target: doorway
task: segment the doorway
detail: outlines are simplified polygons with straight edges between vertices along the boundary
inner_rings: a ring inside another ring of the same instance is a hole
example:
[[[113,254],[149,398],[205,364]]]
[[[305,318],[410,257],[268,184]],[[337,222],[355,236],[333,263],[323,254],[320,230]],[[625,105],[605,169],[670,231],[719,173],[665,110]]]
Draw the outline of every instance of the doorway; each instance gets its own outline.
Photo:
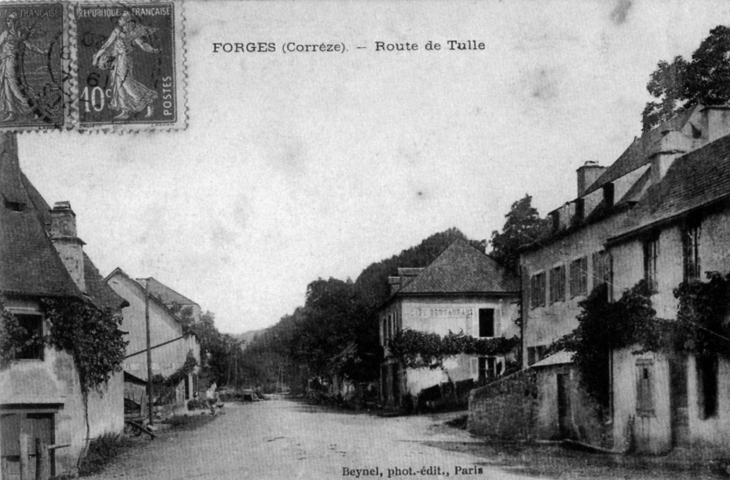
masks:
[[[571,423],[570,384],[570,377],[569,373],[557,373],[557,398],[558,424],[559,434],[560,438],[569,438],[572,432]]]

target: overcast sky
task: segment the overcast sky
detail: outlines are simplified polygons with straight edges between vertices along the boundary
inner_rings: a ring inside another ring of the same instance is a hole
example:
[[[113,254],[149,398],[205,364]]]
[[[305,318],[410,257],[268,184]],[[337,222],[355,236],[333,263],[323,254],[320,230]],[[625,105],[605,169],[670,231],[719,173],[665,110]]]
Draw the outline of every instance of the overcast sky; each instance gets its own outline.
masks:
[[[307,284],[319,277],[356,278],[364,267],[416,244],[433,233],[455,226],[473,239],[489,238],[491,231],[500,228],[511,203],[529,192],[543,215],[576,196],[575,170],[588,159],[610,165],[640,132],[640,115],[648,96],[645,85],[658,60],[690,55],[713,26],[728,23],[728,2],[652,1],[513,1],[503,2],[327,2],[186,2],[189,127],[184,131],[129,135],[25,134],[19,137],[21,165],[48,202],[70,199],[87,252],[105,275],[118,266],[134,277],[152,276],[214,312],[220,330],[235,333],[270,326],[303,302]],[[302,43],[343,42],[347,53],[281,54],[281,44],[292,41]],[[276,53],[213,53],[213,42],[276,42]],[[485,51],[424,51],[426,41],[473,40],[485,43]],[[376,42],[419,44],[418,52],[375,52]]]

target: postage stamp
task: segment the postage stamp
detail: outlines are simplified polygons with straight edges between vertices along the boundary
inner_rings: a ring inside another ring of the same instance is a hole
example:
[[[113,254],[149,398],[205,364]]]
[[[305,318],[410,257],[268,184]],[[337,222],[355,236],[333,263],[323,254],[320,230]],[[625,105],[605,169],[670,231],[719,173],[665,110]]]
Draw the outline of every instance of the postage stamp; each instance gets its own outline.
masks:
[[[67,28],[66,5],[59,3],[34,3],[22,4],[0,4],[0,130],[12,129],[18,131],[69,127],[68,121],[69,90],[71,83],[68,67],[68,52],[65,39]]]
[[[183,23],[180,3],[162,2],[158,3],[129,3],[75,4],[73,18],[75,25],[75,47],[72,51],[78,85],[78,95],[75,102],[79,118],[78,130],[113,130],[117,131],[184,128],[186,121],[184,86],[184,70]]]

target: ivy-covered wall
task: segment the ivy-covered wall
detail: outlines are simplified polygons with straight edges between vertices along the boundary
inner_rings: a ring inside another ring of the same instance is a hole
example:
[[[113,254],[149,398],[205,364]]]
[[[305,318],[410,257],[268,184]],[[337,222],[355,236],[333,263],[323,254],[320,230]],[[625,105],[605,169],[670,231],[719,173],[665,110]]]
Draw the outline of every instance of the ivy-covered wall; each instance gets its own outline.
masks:
[[[79,455],[85,447],[87,435],[92,438],[106,432],[122,432],[124,424],[123,382],[121,373],[112,373],[108,381],[97,389],[90,389],[88,397],[88,411],[89,429],[87,434],[84,401],[79,376],[73,357],[68,351],[60,350],[46,344],[43,350],[43,359],[13,361],[0,372],[0,411],[6,406],[31,412],[35,409],[54,410],[55,444],[70,444],[70,446],[56,450],[55,456],[58,473],[73,470],[76,466]],[[5,298],[4,307],[11,312],[34,313],[40,314],[43,309],[37,300]],[[50,324],[46,318],[43,329],[47,336],[50,331]]]
[[[706,337],[715,340],[715,346],[708,349],[717,353],[717,412],[709,417],[703,414],[703,382],[697,367],[697,353],[706,350],[707,343],[693,332],[706,330],[681,330],[674,334],[679,341],[660,351],[637,354],[638,346],[630,346],[614,352],[612,377],[613,385],[614,427],[613,435],[616,448],[622,450],[633,448],[636,452],[657,453],[666,452],[677,446],[692,448],[699,454],[723,451],[730,442],[730,361],[724,353],[728,343],[719,338],[727,335],[727,311],[720,314],[720,337],[711,334]],[[658,288],[650,298],[657,317],[676,322],[682,320],[680,313],[683,301],[692,303],[692,295],[708,293],[691,288],[674,293],[683,281],[682,219],[653,232],[654,237],[659,239],[659,255],[657,265]],[[691,220],[700,223],[699,258],[703,284],[728,282],[726,276],[730,269],[730,251],[727,247],[727,240],[730,236],[730,224],[728,206],[722,206],[694,215]],[[639,237],[611,247],[614,276],[613,301],[618,300],[624,292],[644,277],[644,259],[643,244],[647,237]],[[679,349],[683,360],[681,386],[673,378],[668,356]],[[693,312],[685,313],[687,324],[697,324],[714,329],[711,325],[714,320],[701,312]],[[642,407],[640,396],[643,375],[649,375],[651,412]],[[694,304],[705,311],[712,309],[710,297],[702,297]],[[676,421],[678,408],[686,419],[683,426]],[[708,278],[704,272],[720,272],[714,281]],[[677,397],[686,397],[681,406],[677,406]],[[686,392],[683,396],[677,393],[678,389]]]
[[[381,339],[387,346],[385,326],[388,315],[392,315],[402,329],[437,334],[445,338],[450,332],[464,334],[471,337],[479,338],[479,309],[494,309],[494,336],[510,338],[519,334],[519,330],[515,322],[518,312],[515,298],[487,298],[483,296],[474,296],[452,297],[444,296],[428,298],[417,297],[411,298],[398,298],[380,312]],[[479,379],[478,364],[472,360],[477,355],[453,355],[445,359],[441,368],[406,368],[401,376],[400,392],[417,397],[421,390],[440,384]],[[385,390],[380,399],[390,404],[393,397],[393,377],[387,374],[381,381],[381,388]],[[501,372],[506,368],[506,360],[501,358],[497,360]],[[390,352],[386,347],[386,359],[382,366],[388,365]]]

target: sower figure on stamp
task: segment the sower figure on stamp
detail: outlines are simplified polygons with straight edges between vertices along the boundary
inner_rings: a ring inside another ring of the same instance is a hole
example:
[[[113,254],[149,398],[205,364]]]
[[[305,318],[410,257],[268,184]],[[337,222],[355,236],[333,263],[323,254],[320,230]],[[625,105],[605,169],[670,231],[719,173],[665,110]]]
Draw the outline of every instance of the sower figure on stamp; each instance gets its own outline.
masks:
[[[135,45],[145,52],[150,53],[159,53],[161,49],[155,48],[144,42],[143,38],[157,30],[152,28],[138,25],[129,12],[124,12],[119,19],[118,25],[101,48],[94,56],[92,64],[101,69],[111,69],[112,89],[110,107],[120,113],[114,119],[126,119],[131,114],[140,112],[147,109],[146,117],[150,117],[153,112],[153,102],[158,98],[158,93],[142,84],[134,78],[133,69],[132,53]]]
[[[6,19],[6,28],[0,35],[0,112],[7,114],[1,121],[5,122],[15,120],[18,114],[28,114],[31,110],[30,101],[21,82],[19,59],[25,48],[40,55],[46,54],[41,49],[30,43],[27,39],[27,33],[24,35],[17,19],[17,14],[13,12]]]

